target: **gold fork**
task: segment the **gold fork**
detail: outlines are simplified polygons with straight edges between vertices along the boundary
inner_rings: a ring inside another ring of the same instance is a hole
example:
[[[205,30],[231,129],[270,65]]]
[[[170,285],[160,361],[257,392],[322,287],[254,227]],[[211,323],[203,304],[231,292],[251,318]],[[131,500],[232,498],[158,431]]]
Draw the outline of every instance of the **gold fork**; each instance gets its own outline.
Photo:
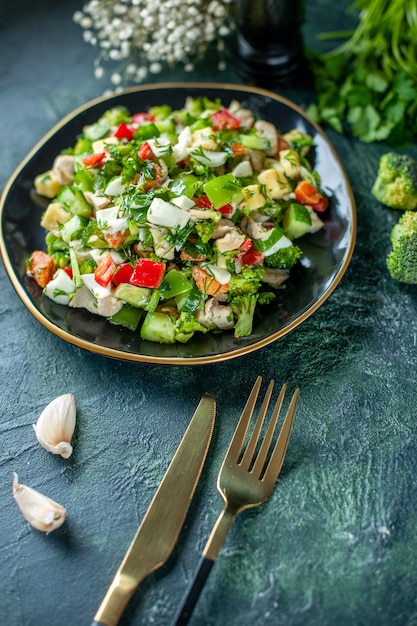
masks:
[[[186,595],[174,619],[172,626],[184,626],[188,623],[205,582],[232,525],[237,515],[244,510],[260,505],[269,497],[282,467],[288,444],[299,395],[299,389],[295,390],[290,403],[280,433],[271,453],[270,450],[276,426],[286,391],[286,384],[282,386],[263,440],[258,447],[261,431],[273,392],[274,380],[270,382],[261,406],[253,431],[245,448],[244,444],[263,378],[258,377],[247,401],[226,454],[218,476],[217,488],[226,504],[216,522],[204,549],[198,566]]]

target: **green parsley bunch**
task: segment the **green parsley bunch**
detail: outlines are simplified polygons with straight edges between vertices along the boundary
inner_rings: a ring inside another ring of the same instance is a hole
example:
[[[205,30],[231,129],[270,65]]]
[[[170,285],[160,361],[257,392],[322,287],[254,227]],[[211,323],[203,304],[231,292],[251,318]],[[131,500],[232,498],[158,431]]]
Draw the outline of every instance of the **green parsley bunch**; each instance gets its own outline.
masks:
[[[359,11],[359,22],[354,32],[326,34],[322,37],[328,38],[346,35],[345,42],[327,53],[307,52],[314,79],[317,102],[309,107],[309,115],[319,123],[326,123],[339,133],[349,128],[352,134],[364,142],[385,141],[393,145],[399,145],[413,141],[417,136],[417,0],[356,0],[352,7]]]

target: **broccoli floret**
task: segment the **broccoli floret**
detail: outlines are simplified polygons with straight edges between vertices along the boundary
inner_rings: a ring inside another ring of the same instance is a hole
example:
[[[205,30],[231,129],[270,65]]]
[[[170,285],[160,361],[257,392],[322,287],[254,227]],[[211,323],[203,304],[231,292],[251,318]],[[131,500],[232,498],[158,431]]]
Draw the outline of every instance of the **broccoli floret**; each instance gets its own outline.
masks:
[[[205,220],[204,222],[196,223],[195,228],[199,237],[203,243],[207,243],[213,236],[215,227],[215,223],[210,220]]]
[[[280,249],[271,255],[265,257],[264,262],[266,266],[274,268],[289,269],[293,267],[298,260],[302,255],[302,251],[300,247],[296,245],[292,245]]]
[[[240,274],[232,274],[229,283],[229,288],[228,295],[229,299],[233,299],[237,296],[242,296],[257,293],[261,285],[261,281],[265,270],[260,266],[255,266],[253,267],[243,267],[243,268]]]
[[[196,319],[192,313],[186,312],[181,312],[180,317],[176,320],[175,325],[175,339],[181,343],[185,343],[193,336],[195,332],[201,332],[205,333],[208,332],[209,328],[204,326]]]
[[[85,259],[80,266],[80,274],[85,274],[94,273],[94,272],[97,267],[97,263],[92,259]]]
[[[126,107],[122,106],[117,106],[113,108],[106,111],[105,112],[100,119],[100,121],[105,121],[111,126],[117,126],[122,123],[130,121],[130,115],[129,111]]]
[[[253,318],[258,298],[258,294],[248,294],[246,295],[236,296],[229,303],[235,318],[234,337],[239,338],[247,336],[252,333],[253,322]]]
[[[81,242],[83,247],[105,248],[109,247],[107,241],[104,239],[103,234],[99,228],[96,219],[92,219],[88,224],[83,231],[81,235]]]
[[[380,160],[378,172],[371,191],[375,198],[383,204],[391,208],[406,210],[415,210],[417,207],[417,161],[413,160],[410,156],[393,152],[390,152],[383,155]]]
[[[392,245],[392,249],[387,257],[386,262],[389,273],[392,278],[398,281],[410,284],[417,284],[417,212],[406,211],[392,229],[390,237]]]

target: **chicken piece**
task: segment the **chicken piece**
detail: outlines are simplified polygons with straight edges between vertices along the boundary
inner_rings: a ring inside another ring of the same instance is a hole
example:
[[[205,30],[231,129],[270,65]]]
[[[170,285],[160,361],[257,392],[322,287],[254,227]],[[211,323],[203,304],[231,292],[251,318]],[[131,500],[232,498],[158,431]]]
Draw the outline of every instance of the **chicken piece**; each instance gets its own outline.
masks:
[[[238,250],[242,244],[246,241],[246,235],[242,233],[239,229],[235,227],[234,229],[229,231],[222,237],[216,240],[214,246],[217,250],[221,253],[234,250]]]
[[[94,206],[98,210],[104,209],[109,206],[111,202],[110,198],[104,196],[100,196],[90,191],[84,191],[84,196],[88,203]]]
[[[268,140],[271,146],[269,150],[265,151],[267,155],[273,156],[277,153],[278,149],[278,133],[275,125],[271,123],[264,120],[258,120],[255,124],[255,128],[259,137],[264,138]]]
[[[56,179],[61,186],[68,185],[72,184],[74,180],[74,157],[71,155],[58,155],[55,160],[53,164],[52,171],[54,172]]]
[[[267,268],[261,279],[264,283],[276,289],[280,287],[288,278],[290,274],[290,271],[285,269],[271,268]]]
[[[230,220],[225,218],[222,218],[216,223],[213,234],[213,239],[218,239],[223,237],[235,227],[234,223]]]
[[[241,221],[241,226],[245,233],[252,239],[260,239],[266,235],[268,231],[264,228],[261,222],[258,222],[251,217],[249,217]]]
[[[253,114],[250,110],[243,108],[239,102],[233,99],[229,106],[228,111],[236,117],[241,120],[241,126],[247,128],[252,128],[254,124],[254,118]]]
[[[81,308],[85,309],[94,314],[98,314],[97,307],[97,299],[87,287],[84,285],[75,290],[75,295],[70,299],[69,303],[69,307],[76,308]]]
[[[227,330],[234,327],[234,322],[232,310],[229,306],[220,304],[216,298],[208,298],[205,303],[204,310],[198,310],[196,315],[197,319],[203,326],[210,327],[214,324],[218,328],[222,330]]]
[[[97,313],[102,316],[106,317],[110,317],[120,311],[123,305],[123,301],[110,295],[101,298],[101,297],[97,299]]]
[[[151,227],[150,231],[153,239],[154,245],[155,254],[160,257],[167,260],[174,260],[175,253],[173,245],[165,238],[168,232],[167,228],[155,227]]]
[[[253,171],[259,174],[264,168],[265,158],[265,153],[261,151],[253,149],[246,149],[246,155],[253,169]]]

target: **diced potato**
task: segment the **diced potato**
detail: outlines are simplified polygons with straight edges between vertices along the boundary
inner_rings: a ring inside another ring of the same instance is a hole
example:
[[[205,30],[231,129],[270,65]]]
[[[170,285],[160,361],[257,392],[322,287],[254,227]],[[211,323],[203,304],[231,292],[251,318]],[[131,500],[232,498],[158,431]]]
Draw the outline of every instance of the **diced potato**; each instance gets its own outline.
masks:
[[[296,179],[299,175],[300,159],[298,153],[294,150],[290,149],[288,150],[281,150],[279,154],[280,156],[280,163],[284,171],[285,175],[292,179]]]
[[[197,130],[192,134],[192,148],[199,147],[204,150],[215,151],[217,148],[217,143],[214,137],[213,131],[211,127],[201,129]]]
[[[260,185],[253,184],[242,188],[242,192],[244,200],[245,207],[251,211],[255,211],[264,205],[266,201],[265,197],[261,191]]]
[[[49,170],[41,174],[36,177],[34,181],[34,185],[37,193],[48,198],[54,198],[58,193],[61,187],[53,170]]]
[[[107,152],[109,148],[109,145],[114,144],[118,144],[119,142],[118,138],[116,137],[108,137],[106,138],[97,140],[92,143],[92,149],[94,154],[99,154],[103,152]]]
[[[268,197],[274,200],[280,199],[289,194],[292,190],[291,186],[284,173],[274,168],[270,168],[265,170],[258,175],[258,181],[265,186]]]
[[[65,210],[59,202],[50,203],[43,215],[41,221],[41,226],[47,230],[55,232],[59,230],[59,224],[63,224],[70,220],[72,216],[69,212]]]

